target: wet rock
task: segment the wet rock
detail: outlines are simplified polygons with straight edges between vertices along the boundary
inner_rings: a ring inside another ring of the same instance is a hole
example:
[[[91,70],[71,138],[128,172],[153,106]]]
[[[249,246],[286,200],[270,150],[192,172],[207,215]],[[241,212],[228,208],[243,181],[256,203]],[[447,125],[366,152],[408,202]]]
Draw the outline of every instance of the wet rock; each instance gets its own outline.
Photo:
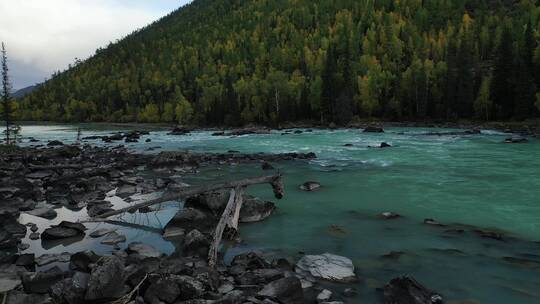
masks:
[[[87,211],[88,212],[88,216],[92,217],[96,217],[111,211],[113,211],[115,210],[105,205],[95,205],[90,207],[89,207]]]
[[[248,252],[250,253],[245,253],[234,257],[231,263],[232,266],[240,266],[248,270],[261,269],[266,268],[270,268],[271,265],[265,259],[261,257],[257,254],[253,252]]]
[[[121,198],[126,198],[136,193],[137,193],[137,188],[135,185],[131,185],[127,184],[128,185],[123,185],[116,190],[116,195]]]
[[[27,294],[23,292],[19,291],[11,291],[6,295],[6,299],[5,303],[8,304],[30,304],[28,303],[35,304],[52,304],[51,300],[49,296],[44,294]]]
[[[236,279],[240,285],[253,285],[264,284],[284,277],[283,271],[277,269],[269,268],[267,269],[256,269],[248,271],[240,275]]]
[[[294,304],[300,304],[304,303],[304,295],[301,283],[299,279],[293,276],[291,276],[270,282],[269,284],[265,285],[261,291],[259,291],[258,295],[277,299],[283,303]]]
[[[90,274],[81,272],[75,272],[72,278],[68,278],[60,281],[51,286],[50,290],[50,294],[54,300],[58,303],[76,304],[80,304],[85,303],[85,295],[90,277]]]
[[[202,232],[210,232],[214,227],[214,225],[217,221],[214,216],[194,208],[189,208],[189,207],[181,210],[175,215],[165,227],[164,232],[165,237],[172,237],[178,235],[182,232],[189,231],[196,229]]]
[[[101,242],[101,244],[108,245],[116,245],[118,244],[126,241],[126,236],[124,235],[119,234],[113,231],[113,232],[110,233],[106,235],[106,236]]]
[[[51,147],[58,146],[64,146],[64,142],[63,144],[62,142],[58,140],[55,140],[48,142],[47,146]]]
[[[21,281],[20,277],[17,273],[1,272],[0,273],[0,293],[4,293],[13,290],[19,286],[21,285]]]
[[[354,145],[350,143],[346,143],[348,144],[345,144],[342,146],[347,147],[353,147]]]
[[[322,302],[324,303],[330,301],[331,298],[333,294],[330,290],[326,289],[323,289],[317,296],[317,302],[321,303]]]
[[[354,288],[345,288],[342,293],[343,296],[346,297],[356,297],[354,296],[358,295],[358,291]]]
[[[261,199],[251,196],[244,196],[244,201],[242,207],[240,211],[240,216],[239,221],[243,223],[247,223],[256,222],[264,220],[270,216],[276,208],[274,203],[266,201],[262,201]]]
[[[383,142],[380,144],[380,148],[388,148],[393,146],[385,142]]]
[[[184,254],[190,256],[197,256],[206,257],[210,246],[210,240],[198,230],[194,229],[185,236],[183,247]]]
[[[152,258],[158,258],[162,256],[161,252],[155,248],[149,245],[144,244],[139,242],[133,242],[128,245],[128,248],[125,250],[130,254],[136,254],[143,257]]]
[[[57,212],[52,208],[48,207],[42,207],[29,211],[25,212],[31,215],[43,218],[48,219],[50,220],[55,218],[57,216]]]
[[[365,133],[383,133],[384,131],[385,130],[381,127],[375,126],[368,126],[362,131]]]
[[[527,138],[522,137],[518,137],[514,136],[515,137],[506,138],[504,142],[507,143],[515,144],[522,143],[526,143],[528,142]]]
[[[30,267],[34,266],[35,262],[35,255],[33,254],[21,254],[23,255],[19,255],[15,263],[15,265],[25,267]]]
[[[44,294],[48,293],[50,287],[56,283],[64,278],[64,274],[60,269],[54,268],[46,272],[40,272],[36,273],[26,274],[22,276],[22,282],[25,292],[29,293],[33,293]]]
[[[488,238],[500,241],[502,241],[504,240],[504,236],[501,232],[486,230],[481,229],[478,229],[474,230],[474,232],[483,238]]]
[[[384,212],[382,213],[377,215],[377,218],[380,219],[385,219],[387,220],[392,219],[396,219],[402,217],[398,214],[393,212]]]
[[[40,238],[40,234],[36,232],[34,232],[30,234],[29,237],[30,240],[38,240]]]
[[[88,283],[88,287],[85,296],[85,300],[90,301],[104,301],[118,298],[124,294],[123,287],[125,277],[124,274],[124,261],[114,255],[100,259],[92,270]]]
[[[116,231],[115,229],[107,228],[100,228],[90,233],[89,236],[93,238],[98,238],[106,235]]]
[[[41,235],[41,240],[55,240],[75,237],[84,235],[86,228],[83,224],[66,221],[62,221],[59,225],[49,228],[45,229]]]
[[[178,126],[176,126],[172,131],[167,134],[170,135],[185,135],[190,133],[191,131],[190,129]]]
[[[436,220],[429,218],[428,219],[424,219],[424,222],[423,223],[427,225],[437,226],[442,227],[447,226],[443,224],[436,221]]]
[[[312,181],[308,181],[301,185],[300,186],[299,188],[304,191],[309,191],[309,192],[318,190],[321,188],[321,184],[318,182]]]
[[[384,287],[384,304],[442,304],[443,300],[442,296],[428,289],[423,286],[413,278],[405,276],[393,279]]]
[[[20,243],[19,245],[18,243],[18,248],[20,251],[24,251],[30,248],[30,245],[26,243]]]
[[[351,260],[345,257],[327,253],[320,255],[305,255],[296,265],[296,272],[300,274],[311,276],[315,278],[339,282],[350,282],[356,280],[356,277],[354,273],[354,266]]]
[[[35,258],[35,261],[38,266],[42,266],[57,262],[66,263],[70,261],[71,256],[69,253],[65,252],[66,253],[56,254],[45,254]]]
[[[215,132],[210,135],[214,136],[225,136],[225,132],[219,131],[221,132]]]
[[[83,251],[85,252],[80,252],[73,254],[70,258],[70,269],[85,272],[90,272],[91,270],[90,265],[95,263],[99,260],[100,256],[99,256],[92,251]]]
[[[175,301],[185,301],[201,297],[204,292],[204,285],[199,281],[189,276],[177,275],[169,275],[169,276],[158,278],[147,290],[144,296],[145,301],[149,303],[156,303],[156,299],[167,303],[175,303]]]
[[[15,249],[20,242],[20,239],[24,237],[26,234],[27,227],[19,223],[14,215],[6,213],[4,214],[0,214],[0,249]]]
[[[274,168],[271,164],[267,162],[263,162],[261,166],[262,170],[274,170]]]
[[[38,227],[36,224],[30,223],[30,227],[29,225],[31,231],[34,232],[38,231],[39,228]]]
[[[388,259],[393,259],[397,260],[398,259],[403,255],[406,253],[402,251],[391,251],[387,253],[386,253],[380,256],[383,258]]]

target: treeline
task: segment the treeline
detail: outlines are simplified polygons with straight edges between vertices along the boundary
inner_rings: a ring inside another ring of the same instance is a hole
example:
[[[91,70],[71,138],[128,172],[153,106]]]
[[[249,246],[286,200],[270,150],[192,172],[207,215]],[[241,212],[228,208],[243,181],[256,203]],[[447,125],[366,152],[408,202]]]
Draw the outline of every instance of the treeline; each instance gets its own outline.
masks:
[[[538,90],[540,86],[539,5],[533,0],[296,0],[196,0],[159,21],[104,49],[99,49],[93,57],[83,62],[77,61],[70,69],[57,74],[20,102],[17,114],[21,120],[174,122],[202,125],[237,125],[249,123],[273,124],[286,121],[308,120],[344,124],[359,118],[376,118],[396,120],[455,119],[508,120],[538,116],[540,107]]]

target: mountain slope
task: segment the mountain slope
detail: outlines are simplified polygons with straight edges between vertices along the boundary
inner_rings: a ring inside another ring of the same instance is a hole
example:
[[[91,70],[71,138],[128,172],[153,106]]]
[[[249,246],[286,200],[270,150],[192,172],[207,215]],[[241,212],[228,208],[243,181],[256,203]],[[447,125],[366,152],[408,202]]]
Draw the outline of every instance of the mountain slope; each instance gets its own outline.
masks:
[[[196,0],[190,4],[105,49],[96,50],[96,55],[53,77],[24,99],[19,118],[36,120],[178,122],[205,125],[264,123],[310,119],[344,124],[357,117],[378,117],[390,119],[446,119],[467,118],[498,119],[521,118],[536,115],[535,96],[540,79],[540,52],[536,41],[540,10],[535,1],[459,0],[380,0]]]

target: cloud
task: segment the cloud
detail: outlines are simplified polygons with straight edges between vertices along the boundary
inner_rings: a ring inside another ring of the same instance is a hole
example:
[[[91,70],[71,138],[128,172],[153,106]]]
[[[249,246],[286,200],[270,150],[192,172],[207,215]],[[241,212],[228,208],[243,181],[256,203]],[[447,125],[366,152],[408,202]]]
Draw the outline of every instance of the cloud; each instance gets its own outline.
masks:
[[[0,39],[6,43],[8,53],[14,76],[14,87],[18,88],[31,84],[37,79],[43,79],[55,71],[64,69],[77,58],[85,59],[93,54],[98,47],[105,47],[109,42],[113,42],[165,15],[187,1],[169,0],[149,1],[131,0],[0,0]],[[24,67],[22,71],[18,72],[13,71],[17,67]]]

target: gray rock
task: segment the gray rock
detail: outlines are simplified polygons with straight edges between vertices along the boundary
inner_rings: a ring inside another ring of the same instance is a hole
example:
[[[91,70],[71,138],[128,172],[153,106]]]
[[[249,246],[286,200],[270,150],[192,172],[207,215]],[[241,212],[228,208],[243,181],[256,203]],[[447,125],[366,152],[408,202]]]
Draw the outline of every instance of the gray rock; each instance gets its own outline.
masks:
[[[27,211],[25,212],[31,215],[47,219],[54,219],[57,215],[57,213],[53,208],[47,207],[44,206],[30,211]]]
[[[133,242],[128,245],[128,248],[125,250],[130,254],[137,254],[140,256],[150,258],[158,258],[162,256],[162,254],[160,251],[149,245],[138,242]]]
[[[85,303],[85,295],[90,277],[90,274],[79,272],[75,272],[72,278],[69,278],[62,280],[51,286],[50,293],[54,300],[58,303],[76,304],[80,304]]]
[[[121,235],[113,231],[114,232],[109,233],[101,242],[101,244],[109,245],[113,245],[113,246],[126,241],[126,237],[125,235]]]
[[[52,304],[52,302],[49,296],[45,294],[27,294],[23,292],[19,291],[12,291],[7,294],[7,297],[5,303],[8,304],[26,304],[30,303],[35,304]]]
[[[21,280],[18,274],[14,273],[0,272],[0,293],[4,293],[12,290],[16,288],[20,285],[21,285]]]
[[[442,304],[443,300],[442,296],[428,289],[423,286],[413,278],[405,276],[406,277],[393,278],[384,288],[384,303],[389,304],[438,304]]]
[[[240,285],[253,285],[264,284],[284,277],[284,273],[280,270],[274,269],[256,269],[254,270],[248,271],[238,276],[237,280]]]
[[[301,258],[296,267],[296,272],[303,275],[311,276],[315,278],[339,282],[350,282],[356,280],[356,277],[354,273],[354,266],[351,260],[345,257],[327,253],[320,255],[307,255]]]
[[[48,272],[41,272],[23,275],[22,282],[25,292],[29,293],[33,293],[44,294],[48,293],[49,288],[57,282],[64,279],[64,273],[58,269],[54,269]]]
[[[331,297],[332,297],[332,293],[331,291],[327,289],[323,289],[317,296],[317,300],[320,304],[322,302],[326,302],[330,301]]]
[[[124,289],[123,287],[125,278],[124,273],[124,261],[114,255],[100,259],[92,270],[88,283],[88,287],[85,296],[85,300],[90,301],[103,302],[107,300],[116,299],[122,296]]]
[[[203,257],[207,256],[210,244],[209,239],[198,230],[194,229],[185,236],[184,242],[183,246],[184,254],[190,256],[195,255]]]
[[[66,263],[70,261],[71,256],[69,253],[65,252],[66,253],[56,254],[45,254],[35,258],[35,261],[38,266],[44,266],[55,262]]]
[[[89,236],[93,238],[96,238],[104,236],[113,232],[115,232],[115,229],[105,228],[100,228],[102,229],[98,229],[90,233]]]
[[[300,186],[299,188],[304,191],[308,191],[309,192],[318,190],[321,188],[321,184],[318,182],[312,181],[308,181],[301,185]]]
[[[262,200],[258,198],[250,196],[245,196],[243,204],[240,212],[240,216],[239,221],[245,223],[256,222],[264,220],[270,216],[276,208],[274,203]]]
[[[21,256],[20,254],[15,263],[15,265],[20,266],[26,267],[30,267],[34,265],[35,263],[35,255],[33,254],[22,254]]]
[[[100,256],[96,254],[92,251],[86,251],[84,252],[79,252],[72,255],[71,254],[70,261],[70,269],[85,272],[90,272],[91,270],[90,265],[95,263],[99,260]]]
[[[53,226],[50,228],[45,229],[41,236],[42,240],[54,240],[74,237],[84,235],[86,228],[83,224],[66,221],[62,221],[59,225]]]
[[[264,296],[272,298],[275,298],[284,303],[293,304],[304,304],[304,295],[302,287],[299,279],[293,276],[273,281],[264,286],[262,290],[258,293],[260,296]]]
[[[170,221],[165,227],[164,231],[164,235],[170,235],[172,231],[177,232],[180,228],[184,231],[190,231],[196,229],[202,232],[206,233],[212,231],[217,221],[213,215],[206,213],[194,208],[184,208],[178,212]]]
[[[40,238],[40,234],[36,232],[34,232],[30,234],[29,237],[30,240],[38,240]]]

